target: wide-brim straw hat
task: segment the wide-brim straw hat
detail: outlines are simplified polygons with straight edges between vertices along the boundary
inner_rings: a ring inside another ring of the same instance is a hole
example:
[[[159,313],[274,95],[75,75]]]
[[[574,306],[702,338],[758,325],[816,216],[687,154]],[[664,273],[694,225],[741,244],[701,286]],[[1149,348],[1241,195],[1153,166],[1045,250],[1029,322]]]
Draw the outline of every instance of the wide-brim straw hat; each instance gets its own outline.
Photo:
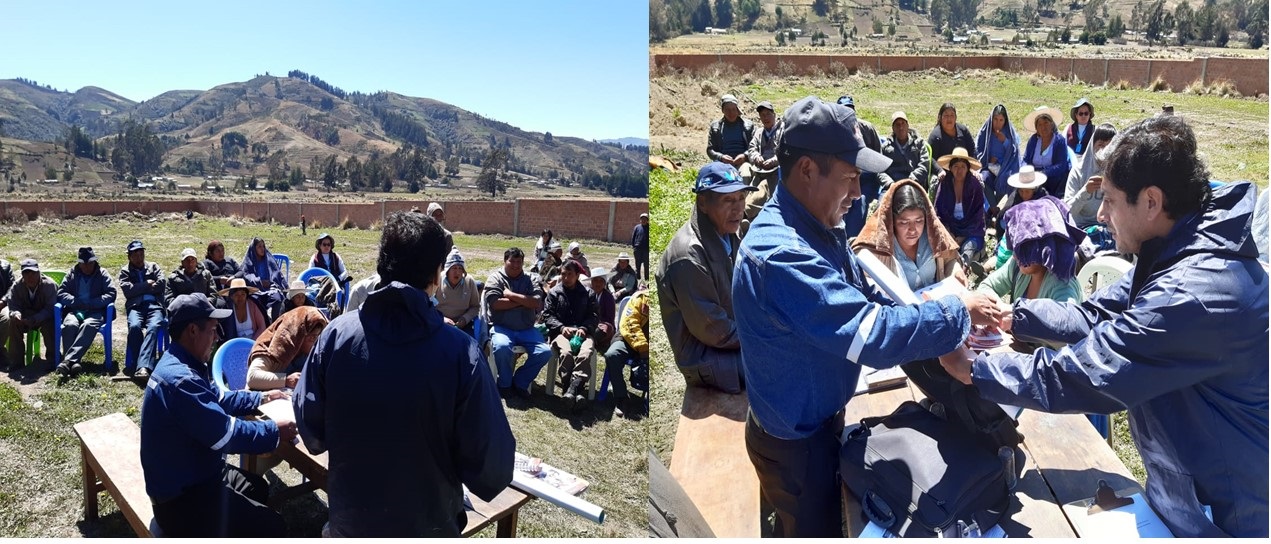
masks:
[[[1045,106],[1039,106],[1026,116],[1023,123],[1026,130],[1033,133],[1037,132],[1035,123],[1038,118],[1044,115],[1048,117],[1055,130],[1058,131],[1057,119],[1062,118],[1062,113],[1056,108]]]
[[[247,285],[245,279],[241,278],[232,278],[228,287],[218,292],[222,296],[228,296],[233,291],[237,289],[243,289],[247,291],[249,295],[259,291],[257,288]]]
[[[960,147],[955,147],[952,152],[948,155],[943,156],[937,159],[937,164],[943,169],[948,170],[950,162],[956,159],[966,160],[969,164],[971,170],[980,170],[982,166],[980,162],[974,157],[970,156],[966,148]]]
[[[1036,189],[1044,185],[1047,180],[1047,176],[1043,173],[1035,171],[1035,169],[1032,165],[1024,164],[1017,173],[1011,175],[1008,179],[1008,185],[1015,188],[1022,189]]]
[[[293,280],[290,284],[286,294],[287,299],[297,295],[304,295],[308,296],[307,286],[305,282],[298,280]]]

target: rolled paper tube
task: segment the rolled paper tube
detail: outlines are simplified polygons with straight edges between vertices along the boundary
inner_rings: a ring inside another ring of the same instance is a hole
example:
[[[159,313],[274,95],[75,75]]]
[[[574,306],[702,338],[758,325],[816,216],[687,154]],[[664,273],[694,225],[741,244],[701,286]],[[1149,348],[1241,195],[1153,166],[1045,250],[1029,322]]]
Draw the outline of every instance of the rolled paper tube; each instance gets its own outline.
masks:
[[[598,524],[602,524],[605,517],[604,509],[590,502],[560,490],[530,475],[514,470],[511,486],[516,488],[526,493],[537,497]]]

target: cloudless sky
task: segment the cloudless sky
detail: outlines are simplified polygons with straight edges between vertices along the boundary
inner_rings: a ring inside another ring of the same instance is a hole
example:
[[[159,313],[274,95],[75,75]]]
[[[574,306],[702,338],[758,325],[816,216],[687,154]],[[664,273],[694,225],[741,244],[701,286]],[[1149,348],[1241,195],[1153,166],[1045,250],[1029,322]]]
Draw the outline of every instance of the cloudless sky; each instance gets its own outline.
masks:
[[[217,0],[212,2],[158,1],[43,1],[4,1],[0,16],[5,21],[0,46],[0,79],[22,77],[71,92],[88,85],[100,87],[137,102],[177,88],[205,90],[224,83],[247,81],[257,74],[284,76],[291,69],[300,69],[346,91],[374,92],[383,90],[439,100],[526,130],[592,139],[648,136],[648,3],[642,0],[588,0],[334,1]]]

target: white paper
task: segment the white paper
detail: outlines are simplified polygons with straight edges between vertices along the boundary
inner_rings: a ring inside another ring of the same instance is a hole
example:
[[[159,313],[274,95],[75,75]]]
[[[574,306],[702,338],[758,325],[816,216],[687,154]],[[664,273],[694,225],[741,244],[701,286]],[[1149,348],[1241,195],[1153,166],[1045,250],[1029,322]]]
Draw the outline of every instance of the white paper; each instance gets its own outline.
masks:
[[[605,516],[604,509],[583,499],[572,495],[534,477],[514,470],[511,485],[524,492],[535,496],[578,515],[598,524],[603,523]]]
[[[872,278],[877,286],[893,300],[900,304],[908,305],[922,302],[913,292],[905,281],[900,278],[884,265],[870,251],[864,251],[856,256],[866,273]]]
[[[939,282],[934,283],[920,289],[913,294],[923,301],[928,301],[938,299],[947,295],[959,295],[967,291],[966,287],[954,277],[950,276]]]
[[[1082,538],[1117,539],[1150,538],[1173,538],[1172,534],[1151,508],[1147,504],[1141,494],[1137,493],[1129,497],[1135,502],[1129,505],[1109,511],[1092,514],[1077,519]]]

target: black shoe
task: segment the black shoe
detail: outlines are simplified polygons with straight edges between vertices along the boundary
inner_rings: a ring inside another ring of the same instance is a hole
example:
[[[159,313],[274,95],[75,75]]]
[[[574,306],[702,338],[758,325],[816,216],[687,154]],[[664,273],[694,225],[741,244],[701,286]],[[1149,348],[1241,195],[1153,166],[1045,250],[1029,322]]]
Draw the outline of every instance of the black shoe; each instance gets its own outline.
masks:
[[[518,398],[525,400],[529,400],[531,397],[531,389],[521,389],[517,387],[513,386],[511,389],[513,394]]]
[[[72,371],[71,365],[67,364],[65,361],[56,367],[56,372],[63,376],[69,376]]]
[[[139,368],[132,376],[133,380],[140,382],[144,382],[148,380],[150,376],[150,372],[145,368]]]
[[[583,393],[584,381],[582,378],[575,377],[571,381],[567,389],[566,396],[574,398],[576,400],[580,400],[586,397],[584,391]]]
[[[79,363],[74,363],[71,367],[71,371],[73,374],[77,374],[83,371],[83,366]]]

